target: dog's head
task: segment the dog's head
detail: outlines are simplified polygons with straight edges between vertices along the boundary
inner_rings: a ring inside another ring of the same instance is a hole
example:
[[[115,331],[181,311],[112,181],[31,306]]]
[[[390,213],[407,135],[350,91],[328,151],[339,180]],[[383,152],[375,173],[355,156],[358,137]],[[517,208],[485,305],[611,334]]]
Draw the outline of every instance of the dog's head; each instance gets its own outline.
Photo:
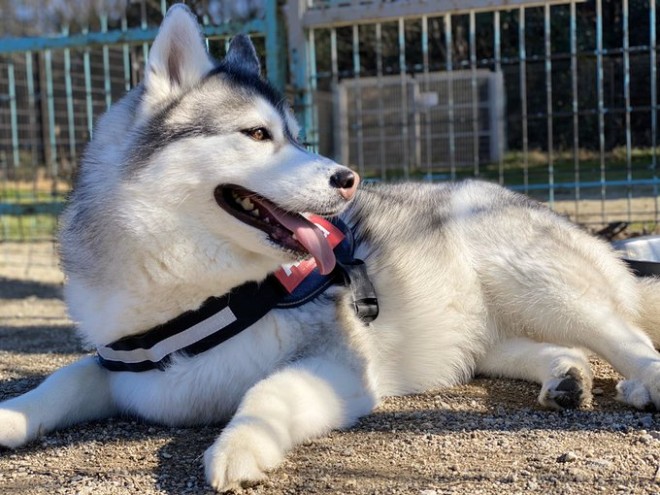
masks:
[[[209,56],[197,21],[187,7],[178,5],[169,10],[150,52],[143,84],[101,119],[83,168],[96,169],[95,176],[104,175],[106,183],[118,184],[120,191],[102,192],[122,197],[119,216],[130,219],[131,228],[142,225],[156,235],[160,224],[187,236],[198,236],[201,243],[220,242],[224,251],[242,252],[280,264],[313,255],[323,273],[329,272],[335,265],[334,256],[319,229],[306,218],[308,214],[332,216],[341,212],[354,196],[359,180],[358,175],[347,168],[304,149],[297,141],[298,125],[284,98],[260,75],[260,64],[254,46],[246,35],[238,35],[233,39],[224,60],[216,64]],[[83,170],[80,183],[90,182],[92,172]]]

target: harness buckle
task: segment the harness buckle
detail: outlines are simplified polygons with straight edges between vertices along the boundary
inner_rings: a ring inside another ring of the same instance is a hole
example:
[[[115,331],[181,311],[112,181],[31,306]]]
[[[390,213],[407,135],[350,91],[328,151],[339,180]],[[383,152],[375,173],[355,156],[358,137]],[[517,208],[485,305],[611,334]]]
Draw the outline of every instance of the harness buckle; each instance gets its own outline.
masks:
[[[351,288],[354,309],[358,317],[365,323],[369,323],[377,318],[379,311],[379,306],[377,296],[373,285],[369,279],[365,263],[359,259],[353,259],[347,262],[336,262],[341,268],[341,270],[345,285]]]

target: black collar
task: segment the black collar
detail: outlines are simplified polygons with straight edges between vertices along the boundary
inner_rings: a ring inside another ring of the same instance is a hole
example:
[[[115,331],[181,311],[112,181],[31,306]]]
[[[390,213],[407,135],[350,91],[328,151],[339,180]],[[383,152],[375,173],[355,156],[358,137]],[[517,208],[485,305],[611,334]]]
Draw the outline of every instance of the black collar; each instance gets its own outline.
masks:
[[[339,230],[343,238],[334,249],[337,262],[334,270],[329,275],[321,276],[315,268],[290,294],[275,274],[269,276],[261,283],[249,282],[235,288],[222,297],[210,297],[196,310],[186,312],[169,321],[137,335],[128,336],[97,349],[99,364],[112,371],[127,371],[138,372],[166,368],[173,354],[180,352],[190,356],[197,355],[218,345],[250,327],[273,309],[297,307],[310,301],[317,297],[333,284],[342,284],[350,287],[353,295],[354,308],[359,318],[367,324],[378,316],[378,302],[363,261],[355,258],[352,232],[340,219],[334,219],[331,224]]]

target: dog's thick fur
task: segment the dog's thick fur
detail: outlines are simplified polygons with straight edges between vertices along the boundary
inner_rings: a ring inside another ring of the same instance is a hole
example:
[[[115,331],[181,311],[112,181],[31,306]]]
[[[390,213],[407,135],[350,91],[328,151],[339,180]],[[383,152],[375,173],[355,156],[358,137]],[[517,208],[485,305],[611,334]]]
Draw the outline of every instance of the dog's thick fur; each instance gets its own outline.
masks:
[[[637,408],[660,407],[660,356],[653,346],[660,344],[660,282],[636,280],[608,246],[533,201],[495,185],[471,181],[455,184],[407,184],[356,188],[331,179],[348,169],[302,149],[295,141],[296,123],[279,96],[260,79],[258,60],[247,37],[237,37],[219,68],[209,59],[195,19],[184,6],[171,9],[151,50],[144,83],[114,105],[98,124],[63,221],[61,242],[68,305],[85,341],[99,347],[124,336],[141,333],[247,281],[260,281],[282,264],[299,257],[273,243],[263,231],[242,222],[218,206],[213,191],[220,184],[238,184],[279,205],[282,210],[340,216],[354,230],[358,257],[365,261],[380,302],[380,316],[367,326],[354,315],[346,287],[336,286],[312,302],[295,309],[273,311],[249,329],[217,347],[194,357],[177,355],[165,371],[109,372],[91,356],[56,372],[34,391],[0,404],[0,445],[18,447],[55,428],[126,413],[173,426],[230,421],[204,457],[208,483],[221,490],[263,478],[295,444],[337,428],[345,428],[372,410],[382,396],[409,393],[466,382],[476,373],[529,380],[541,384],[539,400],[544,406],[561,409],[589,404],[592,375],[583,348],[603,356],[626,378],[618,386],[619,399]]]

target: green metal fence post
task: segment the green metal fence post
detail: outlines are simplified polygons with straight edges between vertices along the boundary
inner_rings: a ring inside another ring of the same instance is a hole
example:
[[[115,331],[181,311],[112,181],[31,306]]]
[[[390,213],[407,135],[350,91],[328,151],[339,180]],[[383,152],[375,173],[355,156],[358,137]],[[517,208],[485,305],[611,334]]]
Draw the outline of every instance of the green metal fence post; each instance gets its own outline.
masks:
[[[266,66],[267,76],[271,83],[279,90],[284,91],[286,84],[286,52],[283,34],[281,27],[281,21],[278,10],[278,0],[266,0],[265,5],[265,26],[266,30],[265,34],[266,48]]]
[[[307,0],[289,0],[286,5],[286,14],[288,37],[288,55],[289,67],[294,94],[294,104],[303,135],[307,137],[314,128],[313,115],[311,107],[311,96],[308,59],[309,55],[305,31],[301,23],[302,17],[307,7]]]

